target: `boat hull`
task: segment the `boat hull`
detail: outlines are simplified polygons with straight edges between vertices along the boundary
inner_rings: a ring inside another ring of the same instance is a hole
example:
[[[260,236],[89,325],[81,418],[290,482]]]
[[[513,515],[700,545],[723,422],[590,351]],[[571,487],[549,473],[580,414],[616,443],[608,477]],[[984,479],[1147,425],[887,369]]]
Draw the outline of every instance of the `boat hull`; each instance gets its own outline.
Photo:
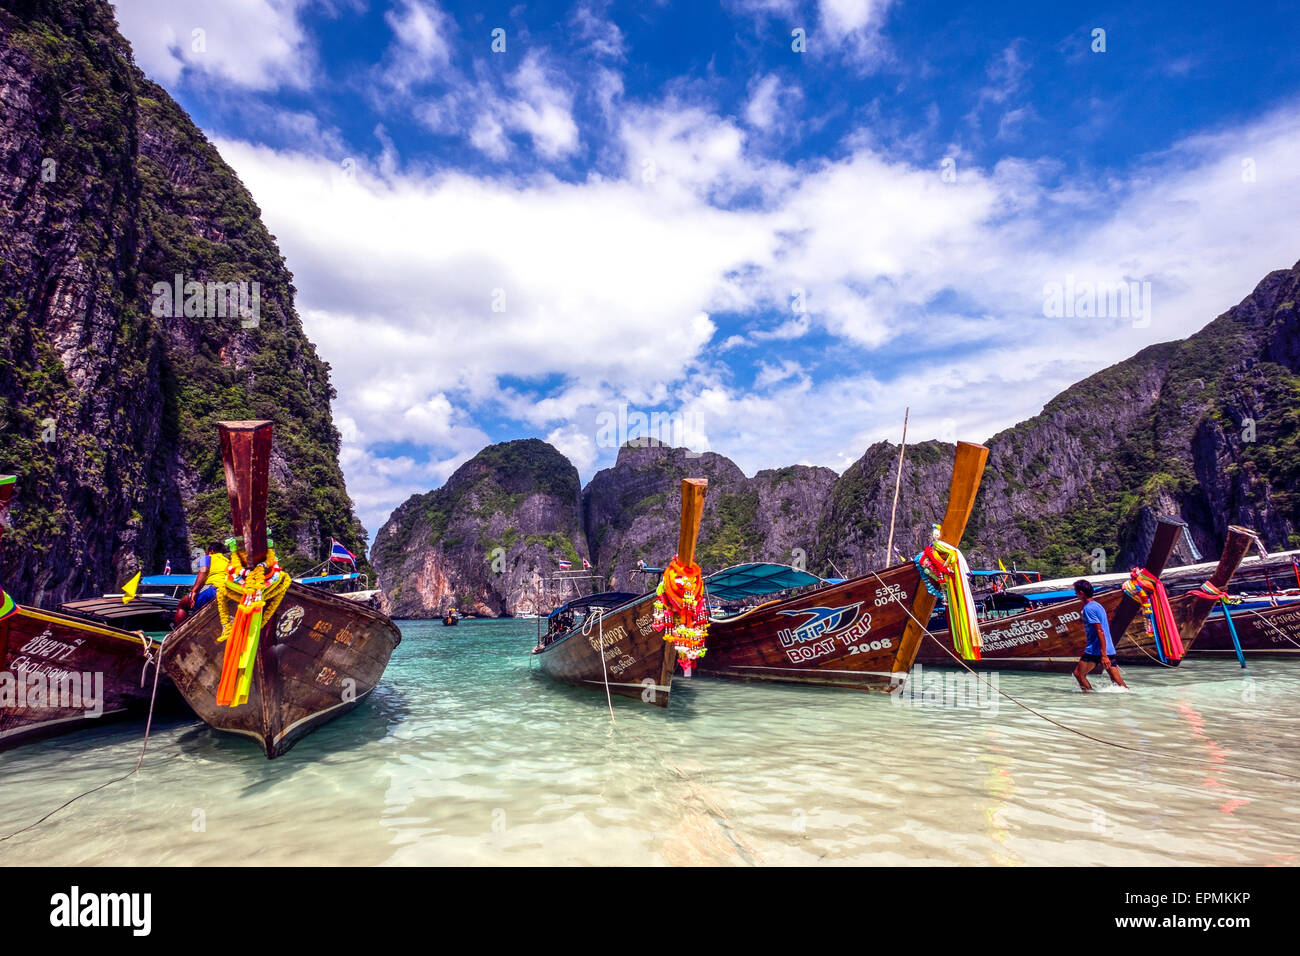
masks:
[[[1250,657],[1265,659],[1292,659],[1300,657],[1300,601],[1278,606],[1251,610],[1231,609],[1232,621],[1244,654]],[[1193,653],[1196,657],[1237,659],[1227,621],[1219,614],[1214,614],[1207,619]]]
[[[1082,618],[1082,601],[1070,600],[1051,604],[1039,609],[980,623],[982,643],[981,660],[964,660],[959,663],[943,648],[953,648],[949,631],[932,631],[933,639],[926,638],[917,656],[917,662],[930,666],[968,667],[975,670],[1006,670],[1059,673],[1071,673],[1083,653],[1087,640]],[[1116,652],[1111,659],[1120,666],[1178,666],[1182,660],[1161,661],[1153,635],[1147,633],[1140,615],[1115,642]],[[1200,599],[1185,595],[1170,600],[1186,656],[1196,644],[1201,628]],[[1098,594],[1095,600],[1103,606],[1109,619],[1113,619],[1120,606],[1129,599],[1119,590]]]
[[[216,694],[222,671],[225,644],[220,641],[221,623],[215,599],[172,633],[164,648],[163,667],[193,710],[214,729],[249,737],[261,744],[268,759],[280,756],[313,730],[358,706],[376,686],[402,636],[387,616],[351,601],[293,583],[270,619],[263,624],[248,702],[234,708],[216,705]]]
[[[654,594],[647,594],[639,599],[606,612],[599,624],[592,622],[585,634],[582,627],[576,627],[558,636],[546,646],[535,648],[533,653],[541,671],[557,681],[588,688],[608,689],[609,693],[664,707],[669,705],[676,655],[675,647],[652,628]]]
[[[706,655],[698,661],[701,673],[710,677],[817,685],[888,692],[901,686],[910,667],[897,664],[903,633],[922,582],[915,564],[907,563],[761,606],[745,614],[710,624]]]
[[[146,673],[146,648],[156,656],[158,641],[125,631],[102,626],[67,615],[20,606],[16,613],[0,623],[0,751],[50,736],[82,729],[91,721],[147,712],[154,687],[153,668]],[[159,677],[159,693],[174,694],[169,682]],[[43,682],[46,688],[37,698],[32,681]],[[16,693],[19,680],[25,683],[21,697]]]

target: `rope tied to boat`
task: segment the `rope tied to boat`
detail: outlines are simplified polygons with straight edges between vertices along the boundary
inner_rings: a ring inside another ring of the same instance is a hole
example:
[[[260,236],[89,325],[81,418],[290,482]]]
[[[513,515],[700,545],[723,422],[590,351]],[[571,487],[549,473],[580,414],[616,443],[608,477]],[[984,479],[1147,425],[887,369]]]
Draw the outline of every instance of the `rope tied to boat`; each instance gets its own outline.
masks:
[[[1217,586],[1211,581],[1207,580],[1196,590],[1190,593],[1195,597],[1205,600],[1215,601],[1219,604],[1229,631],[1238,662],[1243,669],[1247,666],[1244,654],[1230,610],[1228,605],[1237,605],[1243,603],[1244,598],[1240,596],[1233,596],[1224,589]]]
[[[0,838],[1,843],[39,826],[64,809],[84,797],[104,789],[116,783],[127,779],[136,774],[141,769],[150,738],[159,682],[160,666],[155,666],[154,678],[150,699],[146,726],[138,759],[132,770],[97,786],[76,795],[27,826],[11,832]],[[158,661],[160,661],[162,649],[169,634],[158,642]],[[143,632],[135,632],[143,638]],[[182,755],[176,754],[171,760]]]
[[[691,675],[696,660],[705,655],[709,617],[701,567],[693,560],[686,566],[675,554],[656,589],[652,621],[652,627],[663,634],[663,639],[674,644],[678,662],[687,676]]]
[[[1064,731],[1109,747],[1130,752],[1189,762],[1189,758],[1182,755],[1146,749],[1102,738],[1070,726],[1041,712],[991,683],[957,656],[928,629],[927,625],[918,620],[907,605],[900,606],[924,636],[932,640],[972,677],[984,684],[989,690],[1029,713]],[[1282,771],[1245,765],[1224,763],[1223,766],[1257,774],[1276,776],[1291,780],[1300,781],[1300,777]],[[900,691],[910,677],[910,672],[896,672],[891,683],[891,694]],[[886,583],[874,570],[869,572],[882,586]]]
[[[981,660],[982,637],[979,630],[978,615],[969,582],[969,568],[965,557],[958,548],[943,541],[941,524],[932,526],[932,542],[912,559],[920,573],[922,582],[931,595],[945,600],[948,612],[949,628],[955,650],[968,660]]]
[[[1130,573],[1130,580],[1123,585],[1123,592],[1140,605],[1147,635],[1152,637],[1161,663],[1181,660],[1185,652],[1170,600],[1166,588],[1158,576],[1143,568],[1133,568]]]
[[[609,686],[606,659],[606,650],[603,638],[603,624],[604,608],[592,608],[582,624],[581,633],[584,638],[589,638],[592,623],[597,624],[598,632],[597,642],[602,663],[603,682],[607,698],[607,704],[612,724],[616,722],[612,705],[612,699]]]
[[[153,653],[154,642],[145,634],[143,630],[137,630],[132,633],[140,639],[142,646],[142,650],[144,657],[141,674],[140,685],[143,688],[150,665],[157,665],[160,659],[155,657]]]
[[[216,694],[216,706],[238,707],[248,702],[263,622],[274,615],[291,582],[289,574],[279,567],[273,549],[264,561],[250,568],[244,567],[238,553],[233,554],[225,576],[218,581],[216,597],[222,628],[218,641],[226,644],[221,675]],[[235,615],[231,616],[226,601],[236,605]]]

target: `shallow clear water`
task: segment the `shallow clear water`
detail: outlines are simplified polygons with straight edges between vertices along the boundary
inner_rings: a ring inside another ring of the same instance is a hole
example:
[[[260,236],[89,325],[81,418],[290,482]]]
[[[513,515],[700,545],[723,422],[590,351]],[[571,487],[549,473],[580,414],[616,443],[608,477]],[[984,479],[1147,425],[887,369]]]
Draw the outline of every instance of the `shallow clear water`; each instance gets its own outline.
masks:
[[[1127,670],[1133,693],[1078,694],[1069,676],[999,675],[999,689],[1076,730],[1162,756],[1124,751],[1062,731],[1001,698],[994,709],[899,705],[884,695],[703,680],[677,681],[668,712],[615,698],[613,724],[603,694],[557,686],[529,667],[535,622],[465,622],[453,629],[433,622],[403,622],[403,639],[376,694],[357,710],[314,733],[283,758],[268,762],[252,743],[179,718],[156,724],[142,773],[79,800],[34,830],[0,843],[2,864],[816,864],[1295,864],[1300,861],[1300,670],[1286,663],[1253,662],[1246,678],[1234,662],[1193,662],[1173,671]],[[143,725],[117,723],[0,755],[0,836],[24,826],[71,797],[131,769],[138,754]],[[1247,767],[1283,771],[1291,778],[1252,772]]]

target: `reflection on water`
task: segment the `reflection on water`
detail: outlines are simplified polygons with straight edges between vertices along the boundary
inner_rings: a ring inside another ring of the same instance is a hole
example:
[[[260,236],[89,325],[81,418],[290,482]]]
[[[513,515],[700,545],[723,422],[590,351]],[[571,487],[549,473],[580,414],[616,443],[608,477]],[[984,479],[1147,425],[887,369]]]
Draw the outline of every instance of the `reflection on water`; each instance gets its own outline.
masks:
[[[1252,772],[1246,766],[1300,775],[1300,672],[1284,662],[1256,662],[1244,673],[1233,662],[1195,661],[1170,671],[1129,668],[1134,694],[1080,695],[1069,676],[1000,674],[1000,689],[1073,728],[1144,752],[1124,751],[1069,734],[1003,700],[997,710],[895,706],[887,697],[821,689],[741,684],[701,679],[677,682],[667,712],[616,698],[612,724],[603,694],[556,686],[529,666],[534,622],[465,622],[455,628],[410,621],[383,682],[365,705],[300,742],[287,756],[268,762],[254,744],[179,717],[156,724],[143,772],[85,798],[38,828],[0,845],[0,863],[189,864],[816,864],[1297,864],[1300,823],[1296,780]],[[1,755],[0,835],[24,826],[71,797],[130,769],[138,753],[141,726],[108,725]]]

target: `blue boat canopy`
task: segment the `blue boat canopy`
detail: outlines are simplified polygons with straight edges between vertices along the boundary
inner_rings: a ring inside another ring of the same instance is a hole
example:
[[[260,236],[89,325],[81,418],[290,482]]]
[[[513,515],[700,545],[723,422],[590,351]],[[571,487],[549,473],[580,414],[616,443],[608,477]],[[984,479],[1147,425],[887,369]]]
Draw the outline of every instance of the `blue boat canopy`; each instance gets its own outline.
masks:
[[[320,585],[337,582],[354,580],[360,577],[359,572],[353,572],[349,573],[327,575],[298,579],[296,583],[307,585]]]
[[[592,608],[598,608],[611,609],[627,603],[641,596],[631,592],[603,592],[595,594],[578,597],[555,609],[548,614],[548,619],[553,618],[565,611]]]
[[[192,587],[196,580],[196,573],[184,573],[180,574],[143,576],[140,581],[140,586],[145,588],[154,587]],[[359,579],[360,575],[359,571],[341,574],[327,575],[297,579],[297,583],[309,585],[319,585]]]
[[[761,596],[788,589],[826,583],[824,579],[805,571],[786,565],[771,563],[751,563],[734,566],[717,572],[704,579],[710,598],[727,601],[739,600],[749,597]]]
[[[192,587],[196,579],[196,575],[192,573],[183,573],[179,574],[142,576],[138,586],[142,587]]]

